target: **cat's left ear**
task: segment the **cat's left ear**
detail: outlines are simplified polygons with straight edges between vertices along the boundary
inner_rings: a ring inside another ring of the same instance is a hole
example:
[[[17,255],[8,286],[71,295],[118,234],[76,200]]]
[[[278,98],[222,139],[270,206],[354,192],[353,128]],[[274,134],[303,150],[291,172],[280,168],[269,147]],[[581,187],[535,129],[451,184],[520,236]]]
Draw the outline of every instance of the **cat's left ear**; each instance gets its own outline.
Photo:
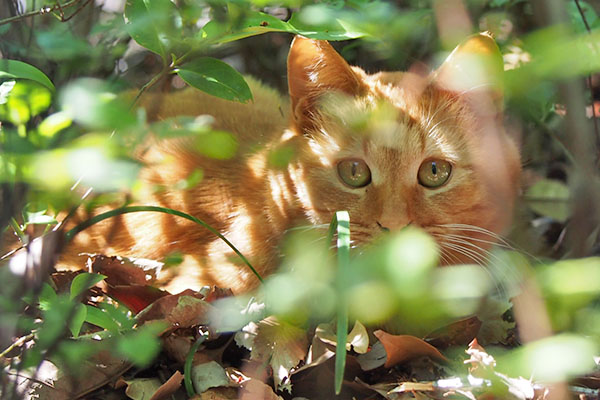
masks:
[[[457,46],[438,69],[433,73],[433,81],[437,86],[460,94],[473,92],[478,93],[486,93],[491,96],[495,103],[501,107],[503,92],[503,59],[497,44],[489,33],[485,32],[471,36]]]
[[[296,36],[291,45],[287,63],[289,92],[294,120],[302,130],[309,128],[315,116],[318,112],[318,102],[324,94],[335,92],[351,96],[359,95],[363,88],[363,83],[359,78],[358,72],[352,69],[327,41],[310,39],[300,36]]]

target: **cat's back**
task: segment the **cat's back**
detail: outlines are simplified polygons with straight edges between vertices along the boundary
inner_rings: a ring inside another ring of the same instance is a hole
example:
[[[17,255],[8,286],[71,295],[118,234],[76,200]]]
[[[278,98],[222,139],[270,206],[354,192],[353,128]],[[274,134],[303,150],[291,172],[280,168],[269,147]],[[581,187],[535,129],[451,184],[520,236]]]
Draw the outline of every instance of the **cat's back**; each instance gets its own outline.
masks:
[[[154,93],[142,96],[140,104],[146,111],[150,121],[158,121],[179,116],[192,116],[209,115],[214,118],[213,129],[223,130],[234,134],[241,145],[260,145],[281,133],[288,123],[288,102],[275,90],[266,86],[253,78],[245,77],[253,96],[252,100],[245,103],[220,99],[202,92],[194,88],[190,88],[166,94]]]

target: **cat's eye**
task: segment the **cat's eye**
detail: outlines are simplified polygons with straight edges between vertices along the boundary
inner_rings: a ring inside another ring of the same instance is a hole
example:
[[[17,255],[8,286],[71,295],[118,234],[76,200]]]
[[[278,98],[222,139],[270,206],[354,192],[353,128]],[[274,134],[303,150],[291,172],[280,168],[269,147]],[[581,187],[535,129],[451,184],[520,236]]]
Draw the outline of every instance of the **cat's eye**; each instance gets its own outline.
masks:
[[[452,169],[452,165],[446,161],[438,159],[429,159],[424,161],[419,168],[418,175],[418,182],[423,186],[427,188],[437,188],[445,184],[450,177]]]
[[[360,188],[368,185],[371,181],[371,172],[365,161],[358,159],[347,159],[340,161],[337,165],[337,171],[342,181],[349,186],[355,188]]]

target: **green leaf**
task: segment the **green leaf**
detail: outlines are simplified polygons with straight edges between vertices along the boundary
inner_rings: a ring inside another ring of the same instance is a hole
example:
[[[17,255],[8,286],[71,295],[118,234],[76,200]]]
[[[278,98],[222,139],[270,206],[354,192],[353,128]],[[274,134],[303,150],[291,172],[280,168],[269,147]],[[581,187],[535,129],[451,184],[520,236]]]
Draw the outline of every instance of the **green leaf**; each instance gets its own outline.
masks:
[[[176,70],[177,74],[187,83],[196,88],[214,96],[233,101],[246,102],[252,99],[252,94],[247,84],[242,76],[233,68],[222,61],[208,57],[203,57],[185,64]]]
[[[540,215],[550,217],[560,222],[565,222],[570,215],[569,203],[570,193],[569,188],[563,183],[557,180],[543,179],[536,183],[526,191],[525,196],[527,203],[531,209]]]
[[[230,133],[222,131],[209,131],[209,132],[201,134],[195,139],[195,148],[199,153],[211,158],[218,159],[229,159],[235,156],[238,146],[237,139]]]
[[[55,91],[55,87],[48,77],[40,70],[33,66],[20,61],[2,59],[4,60],[0,60],[0,79],[25,79],[32,80],[41,84],[53,92]]]
[[[178,15],[175,5],[169,0],[127,0],[124,12],[124,17],[126,24],[126,28],[131,37],[140,45],[166,59],[168,55],[169,39],[174,33],[172,18]]]
[[[158,336],[167,326],[163,323],[146,324],[137,330],[121,338],[118,342],[117,347],[117,351],[126,357],[135,364],[140,367],[147,366],[159,353],[161,346]]]
[[[225,43],[269,32],[284,32],[302,35],[313,39],[332,40],[346,40],[366,36],[365,32],[353,26],[349,22],[335,17],[340,11],[324,5],[310,6],[302,10],[302,15],[294,14],[288,22],[283,21],[271,15],[260,12],[245,10],[236,12],[243,13],[243,22],[237,26],[226,25],[215,20],[209,22],[202,29],[201,38],[216,43]],[[312,24],[311,21],[315,15],[325,16],[319,19],[318,24]]]
[[[54,289],[47,283],[43,283],[39,298],[40,309],[44,310],[48,310],[53,303],[57,300],[57,295]]]
[[[70,300],[73,300],[87,290],[106,278],[107,277],[103,275],[84,272],[76,276],[73,280],[71,284],[70,291]]]
[[[41,135],[45,137],[53,137],[57,133],[63,130],[68,127],[72,124],[72,120],[68,113],[62,112],[58,112],[50,115],[39,124],[38,130]]]
[[[112,332],[119,332],[119,326],[114,320],[109,313],[96,307],[91,306],[87,305],[87,311],[86,320],[87,322]]]
[[[127,388],[125,393],[129,399],[136,400],[151,400],[160,388],[163,383],[157,378],[139,378],[127,381]]]
[[[87,307],[83,304],[77,304],[74,312],[69,322],[69,328],[73,336],[76,337],[79,335],[82,326],[86,319],[87,315]]]
[[[6,81],[1,84],[0,85],[0,104],[4,104],[7,103],[10,93],[14,87],[17,81],[11,80],[10,81]]]
[[[194,387],[196,393],[202,393],[211,388],[223,386],[228,386],[229,382],[229,379],[223,367],[215,361],[211,361],[206,363],[198,364],[192,367],[191,374]]]
[[[128,107],[123,98],[118,97],[112,92],[110,87],[104,82],[96,79],[84,78],[71,83],[62,91],[59,100],[63,110],[67,116],[91,129],[112,131],[116,129],[124,129],[132,126],[137,123],[136,117],[130,112]]]

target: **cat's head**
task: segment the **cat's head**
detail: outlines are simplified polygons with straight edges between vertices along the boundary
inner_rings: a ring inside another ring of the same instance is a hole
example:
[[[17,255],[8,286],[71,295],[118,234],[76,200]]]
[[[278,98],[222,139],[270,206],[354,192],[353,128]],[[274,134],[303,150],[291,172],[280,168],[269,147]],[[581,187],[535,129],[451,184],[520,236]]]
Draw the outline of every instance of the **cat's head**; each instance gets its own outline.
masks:
[[[368,242],[383,232],[399,230],[410,224],[421,227],[435,236],[442,247],[443,262],[474,261],[481,255],[475,246],[486,248],[494,235],[504,230],[510,221],[520,173],[518,149],[502,128],[502,89],[500,83],[502,59],[496,43],[485,33],[468,39],[456,49],[436,71],[426,76],[413,73],[382,72],[371,75],[356,67],[351,67],[327,42],[295,37],[288,59],[288,76],[294,129],[305,148],[299,155],[294,171],[300,186],[299,197],[314,224],[327,224],[336,210],[346,210],[350,212],[352,238],[357,243]]]

